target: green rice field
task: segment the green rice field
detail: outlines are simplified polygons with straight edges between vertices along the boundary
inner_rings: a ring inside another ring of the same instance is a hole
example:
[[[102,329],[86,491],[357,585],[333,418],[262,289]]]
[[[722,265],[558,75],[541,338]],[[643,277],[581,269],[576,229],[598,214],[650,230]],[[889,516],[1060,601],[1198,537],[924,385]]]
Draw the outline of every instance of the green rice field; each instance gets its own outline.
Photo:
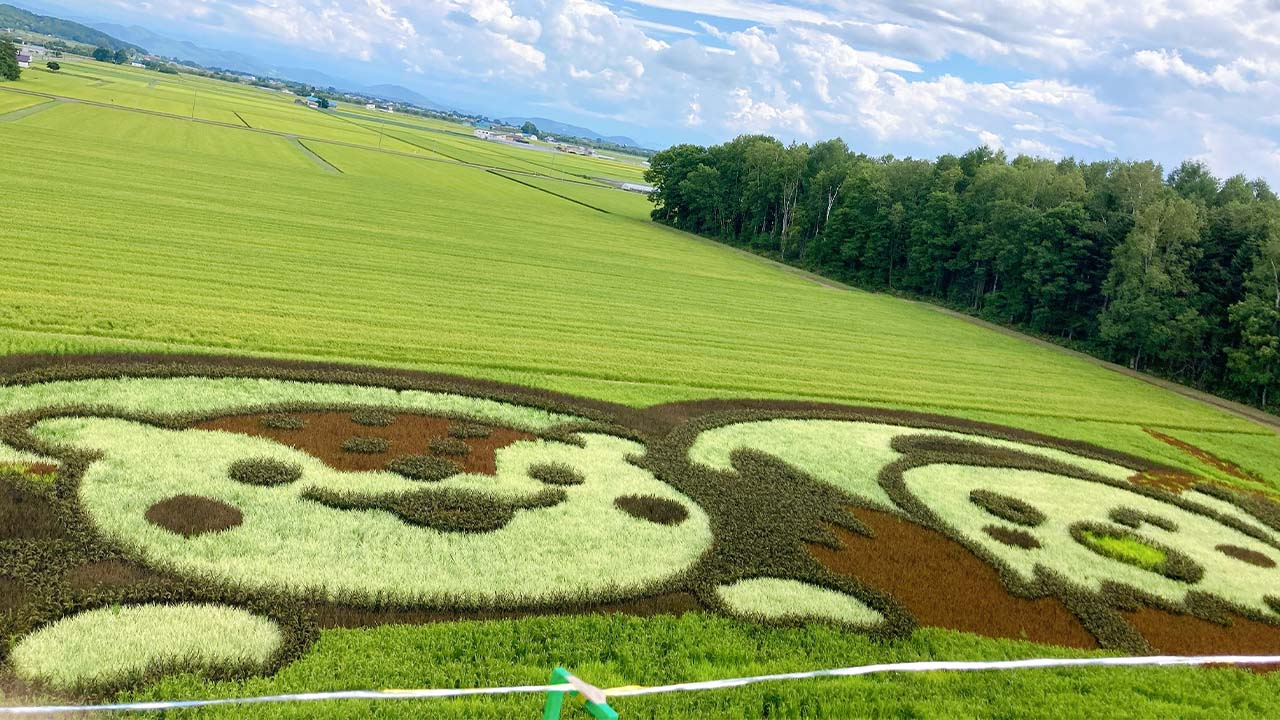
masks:
[[[641,181],[644,169],[634,163],[532,151],[476,140],[464,126],[344,106],[339,114],[308,110],[278,92],[96,63],[66,62],[61,73],[32,69],[18,83],[0,84],[0,164],[15,181],[0,198],[0,354],[193,353],[331,362],[448,373],[636,407],[703,399],[798,400],[941,415],[1078,441],[1242,490],[1280,497],[1280,439],[1272,429],[1079,358],[888,296],[830,287],[750,255],[652,223],[646,197],[613,189],[606,181]],[[566,614],[320,630],[305,652],[268,677],[208,677],[188,672],[149,675],[145,650],[131,670],[144,681],[112,688],[109,698],[131,700],[393,687],[464,687],[541,682],[559,664],[602,686],[648,684],[904,660],[993,659],[1097,653],[1044,643],[925,626],[882,639],[820,624],[778,627],[715,605],[707,608],[652,617]],[[1280,675],[1231,670],[1137,669],[875,677],[619,700],[621,717],[1093,717],[1123,711],[1127,717],[1262,717],[1280,714]],[[524,699],[262,706],[251,717],[534,717],[540,704]],[[938,498],[962,520],[980,532],[986,518],[960,499]],[[84,437],[104,443],[161,431],[105,427]],[[1255,575],[1246,597],[1261,613],[1268,607],[1267,575]],[[1011,487],[1067,456],[1064,452],[997,481]],[[244,708],[169,713],[165,717],[243,717]],[[1229,464],[1208,462],[1156,435],[1179,440]],[[1140,548],[1149,567],[1165,565],[1164,551]],[[511,535],[535,546],[523,525],[519,508]],[[1109,537],[1099,544],[1116,556],[1130,546]],[[149,532],[139,517],[120,519],[119,527]],[[66,100],[4,119],[48,101],[19,89]],[[80,431],[51,422],[48,438]],[[272,647],[254,645],[251,660],[271,657]],[[1074,459],[1088,471],[1113,461]],[[1226,584],[1232,572],[1201,561]],[[1073,569],[1092,560],[1073,546]],[[786,443],[763,449],[786,457]],[[709,541],[689,523],[686,536]],[[977,470],[965,482],[988,482]],[[221,622],[264,623],[236,616]]]

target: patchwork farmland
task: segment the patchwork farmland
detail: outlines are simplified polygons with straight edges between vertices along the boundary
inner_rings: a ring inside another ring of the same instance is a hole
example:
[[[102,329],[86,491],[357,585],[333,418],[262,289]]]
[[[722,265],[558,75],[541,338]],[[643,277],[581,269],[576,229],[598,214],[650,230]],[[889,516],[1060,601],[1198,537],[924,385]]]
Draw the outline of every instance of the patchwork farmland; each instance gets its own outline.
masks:
[[[0,208],[0,704],[221,697],[344,689],[539,684],[559,664],[605,688],[887,662],[1147,654],[1277,654],[1280,642],[1280,447],[1274,429],[1057,351],[894,298],[822,285],[800,274],[647,221],[648,200],[612,188],[643,173],[626,162],[551,155],[474,140],[459,125],[352,110],[326,114],[259,90],[96,63],[65,63],[61,74],[34,69],[0,88],[0,157],[13,183]],[[1279,674],[1225,669],[1131,668],[829,680],[614,701],[622,717],[1100,715],[1225,717],[1280,714]],[[191,716],[420,716],[423,705],[358,703],[193,710]],[[536,715],[538,700],[515,698],[441,701],[432,716],[509,718]]]

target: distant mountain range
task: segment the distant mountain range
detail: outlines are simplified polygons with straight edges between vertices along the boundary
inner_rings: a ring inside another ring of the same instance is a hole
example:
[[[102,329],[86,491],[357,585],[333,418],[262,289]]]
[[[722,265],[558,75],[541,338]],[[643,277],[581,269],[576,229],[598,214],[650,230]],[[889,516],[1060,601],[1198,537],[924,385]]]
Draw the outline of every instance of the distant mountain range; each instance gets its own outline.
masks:
[[[561,122],[546,118],[532,117],[508,117],[500,119],[503,123],[517,127],[521,126],[526,122],[531,122],[538,128],[540,132],[555,135],[564,135],[614,143],[620,145],[631,147],[639,147],[639,143],[631,138],[624,136],[605,136],[590,129]]]
[[[450,109],[412,90],[399,85],[389,84],[380,84],[363,88],[364,92],[379,98],[407,103],[427,109],[442,111]]]
[[[6,4],[0,4],[0,28],[8,28],[54,36],[78,43],[117,50],[145,52],[142,46],[119,39],[101,31],[76,22],[37,14]]]
[[[333,87],[340,90],[365,94],[387,100],[408,103],[424,108],[444,111],[448,108],[410,89],[398,85],[384,84],[372,86],[362,86],[354,82],[333,77],[309,68],[283,67],[272,66],[244,53],[209,48],[163,36],[141,26],[125,26],[109,23],[94,23],[94,28],[146,47],[154,54],[192,62],[208,67],[239,71],[263,77],[274,77],[321,87]]]
[[[240,70],[244,72],[257,74],[263,70],[256,59],[242,53],[205,48],[186,41],[181,41],[160,35],[140,26],[126,26],[110,23],[93,23],[93,28],[146,48],[152,54],[186,60],[208,67]]]

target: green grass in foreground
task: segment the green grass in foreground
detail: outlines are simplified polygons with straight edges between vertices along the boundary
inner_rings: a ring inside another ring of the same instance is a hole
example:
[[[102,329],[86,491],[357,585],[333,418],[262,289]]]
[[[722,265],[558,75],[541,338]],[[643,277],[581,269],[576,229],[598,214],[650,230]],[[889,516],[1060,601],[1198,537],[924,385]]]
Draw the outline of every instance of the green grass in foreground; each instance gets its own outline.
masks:
[[[859,635],[817,626],[796,630],[767,629],[748,623],[695,613],[676,618],[563,617],[324,632],[316,648],[273,678],[209,685],[191,676],[169,679],[143,692],[121,695],[122,700],[252,695],[335,689],[463,687],[546,683],[550,668],[561,663],[598,686],[645,685],[885,662],[949,659],[1006,659],[1033,655],[1080,656],[1076,653],[1012,641],[992,641],[958,633],[923,630],[904,641],[879,645]],[[1083,717],[1182,718],[1273,717],[1280,713],[1280,676],[1229,670],[1162,669],[1121,670],[1091,669],[995,673],[902,675],[773,683],[738,689],[618,700],[615,704],[622,718],[899,717]],[[541,697],[488,699],[326,703],[252,708],[259,718],[378,717],[533,718],[541,709]],[[244,716],[244,707],[169,713],[166,717],[215,718]]]

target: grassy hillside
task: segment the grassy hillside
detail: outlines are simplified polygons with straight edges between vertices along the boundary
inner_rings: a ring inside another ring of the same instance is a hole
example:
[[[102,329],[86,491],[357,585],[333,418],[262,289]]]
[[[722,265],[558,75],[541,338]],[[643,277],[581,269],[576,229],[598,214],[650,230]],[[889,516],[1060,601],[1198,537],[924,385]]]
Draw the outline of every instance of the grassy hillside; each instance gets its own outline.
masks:
[[[1274,436],[1257,426],[1082,362],[883,296],[830,290],[722,248],[624,216],[606,215],[478,170],[321,144],[320,154],[348,174],[331,176],[302,161],[291,171],[270,162],[291,150],[282,139],[244,132],[245,143],[262,143],[270,152],[232,143],[221,157],[185,147],[184,132],[235,133],[156,117],[129,115],[153,131],[133,134],[138,143],[116,144],[129,125],[110,122],[111,112],[64,105],[5,124],[1,142],[10,165],[25,178],[25,191],[9,199],[8,257],[19,274],[0,278],[4,348],[7,352],[141,347],[275,353],[453,370],[639,404],[712,395],[798,397],[936,410],[1084,439],[1185,464],[1195,462],[1144,434],[1141,427],[1229,433],[1233,460],[1274,479]],[[95,113],[104,121],[68,127],[65,113]],[[557,192],[573,197],[585,190],[566,183]],[[618,202],[634,204],[638,197],[617,193]]]
[[[0,162],[19,183],[0,200],[0,353],[129,351],[200,352],[316,359],[452,372],[639,406],[702,398],[789,398],[932,412],[1083,440],[1254,489],[1280,490],[1280,438],[1265,428],[1081,360],[889,297],[831,289],[741,253],[648,223],[642,197],[553,178],[508,177],[431,158],[454,151],[513,170],[534,171],[541,157],[435,132],[325,116],[260,90],[77,64],[64,76],[30,72],[17,87],[146,109],[201,117],[326,139],[306,145],[342,173],[327,173],[284,137],[114,109],[64,103],[0,125]],[[1013,657],[1067,651],[932,629],[886,644],[820,627],[786,631],[692,612],[677,618],[544,618],[361,630],[326,630],[310,654],[271,678],[215,685],[180,676],[128,697],[265,693],[349,687],[542,683],[548,665],[561,661],[600,684],[671,681],[899,659]],[[911,715],[1093,715],[1110,713],[1119,701],[1133,717],[1273,715],[1278,678],[1232,671],[1146,670],[836,681],[619,703],[624,717]],[[442,705],[440,711],[497,718],[533,711],[524,699]],[[1258,479],[1241,479],[1152,436],[1150,428],[1236,462]],[[255,710],[258,717],[342,716],[367,709],[329,705]],[[366,708],[380,717],[409,717],[422,707],[406,703]],[[408,155],[379,153],[383,131]],[[25,104],[0,86],[0,110]],[[414,144],[439,137],[440,153]]]
[[[141,48],[79,23],[36,14],[9,4],[0,4],[0,28],[10,28],[49,35],[89,45],[106,47],[112,50],[134,50],[142,52]]]

